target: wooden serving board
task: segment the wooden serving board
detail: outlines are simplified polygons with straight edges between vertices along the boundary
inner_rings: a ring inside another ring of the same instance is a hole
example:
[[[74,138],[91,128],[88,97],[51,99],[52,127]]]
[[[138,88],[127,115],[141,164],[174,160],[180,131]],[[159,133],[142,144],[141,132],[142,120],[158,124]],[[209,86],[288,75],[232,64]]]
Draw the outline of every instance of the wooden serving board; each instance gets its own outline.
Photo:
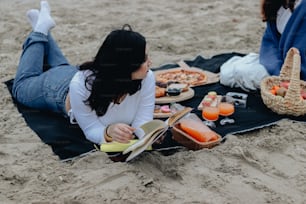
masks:
[[[207,75],[207,79],[205,83],[203,85],[209,84],[216,83],[220,80],[220,75],[209,71],[202,71]]]
[[[183,70],[181,69],[188,70],[189,70],[202,73],[205,75],[206,75],[206,80],[200,84],[194,85],[190,85],[190,87],[192,87],[204,85],[218,82],[220,79],[220,74],[218,73],[214,73],[209,71],[203,70],[199,68],[195,67],[190,67],[183,61],[179,61],[181,62],[178,62],[179,67],[175,68],[168,69],[164,70],[154,71],[155,76],[160,75],[158,74],[164,73],[170,71]]]
[[[203,105],[202,102],[204,101],[205,95],[199,104],[197,108],[199,109],[197,110],[202,110],[203,109]],[[222,99],[222,95],[217,95],[218,102],[216,103],[220,103],[221,99]]]
[[[173,115],[175,113],[165,113],[157,112],[159,113],[154,113],[153,117],[155,118],[153,119],[163,118],[167,118]]]
[[[206,84],[206,82],[208,78],[207,74],[202,70],[197,68],[188,68],[176,67],[178,68],[173,68],[164,70],[154,71],[154,73],[157,81],[158,76],[157,78],[157,76],[161,74],[170,72],[175,71],[188,70],[204,74],[206,78],[203,82],[196,85],[190,85],[192,84],[188,85],[191,87],[198,86]],[[182,82],[178,80],[178,82],[182,83],[186,83],[184,82]]]
[[[195,94],[193,89],[192,88],[188,88],[188,91],[186,91],[179,94],[181,95],[175,96],[167,96],[156,98],[155,99],[155,104],[166,104],[170,103],[183,101],[189,99],[193,97],[194,95]]]
[[[178,66],[179,64],[180,68],[187,69],[195,70],[203,73],[207,76],[206,80],[202,85],[214,83],[218,82],[220,79],[220,74],[218,73],[214,73],[209,71],[203,70],[199,68],[195,67],[191,67],[183,61],[182,60],[178,62]]]

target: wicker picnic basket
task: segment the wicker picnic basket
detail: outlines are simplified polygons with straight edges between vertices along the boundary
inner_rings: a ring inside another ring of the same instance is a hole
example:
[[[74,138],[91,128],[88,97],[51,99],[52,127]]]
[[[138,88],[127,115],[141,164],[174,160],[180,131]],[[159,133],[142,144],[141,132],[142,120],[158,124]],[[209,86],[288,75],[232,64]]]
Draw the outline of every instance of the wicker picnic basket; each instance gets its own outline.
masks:
[[[284,115],[284,114],[288,115],[299,116],[306,114],[306,99],[304,100],[301,96],[301,90],[306,90],[306,81],[300,80],[301,58],[298,49],[292,47],[287,53],[285,61],[281,69],[279,76],[270,76],[263,79],[261,83],[261,96],[265,105],[269,108],[274,112]],[[288,88],[284,97],[272,94],[270,91],[273,86],[279,86],[281,82],[285,82],[286,81],[290,81]]]

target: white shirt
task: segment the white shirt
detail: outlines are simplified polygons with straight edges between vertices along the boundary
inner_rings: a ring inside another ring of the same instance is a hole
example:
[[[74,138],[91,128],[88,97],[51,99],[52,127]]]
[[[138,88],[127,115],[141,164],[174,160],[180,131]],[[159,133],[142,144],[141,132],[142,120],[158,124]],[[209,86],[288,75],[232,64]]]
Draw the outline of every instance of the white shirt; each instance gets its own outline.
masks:
[[[277,15],[276,24],[278,32],[281,34],[284,32],[286,25],[290,18],[292,14],[291,10],[289,8],[285,8],[282,6],[281,6],[277,13]],[[301,0],[297,0],[295,4],[295,8],[297,8],[301,2]]]
[[[70,117],[75,119],[87,138],[94,143],[100,144],[105,142],[104,135],[104,131],[107,126],[114,123],[123,123],[128,124],[135,128],[139,127],[146,122],[151,121],[153,118],[155,99],[155,78],[153,73],[150,69],[145,79],[142,80],[142,86],[140,90],[131,96],[127,95],[123,101],[119,104],[111,103],[107,110],[106,114],[100,117],[97,116],[95,111],[94,111],[87,105],[83,102],[89,97],[90,93],[85,86],[85,79],[92,71],[87,70],[85,71],[78,71],[73,78],[70,84],[70,89],[69,89],[71,108]]]

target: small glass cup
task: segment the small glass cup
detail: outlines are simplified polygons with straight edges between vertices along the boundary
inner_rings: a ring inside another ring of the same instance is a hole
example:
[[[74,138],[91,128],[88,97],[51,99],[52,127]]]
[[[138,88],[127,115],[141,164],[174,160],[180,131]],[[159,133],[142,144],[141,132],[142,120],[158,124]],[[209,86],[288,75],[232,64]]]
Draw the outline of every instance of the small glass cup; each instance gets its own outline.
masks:
[[[219,118],[219,107],[217,106],[213,106],[203,105],[202,113],[202,117],[205,121],[204,120],[204,124],[212,128],[215,128],[216,126],[214,121],[217,121]]]
[[[219,115],[226,117],[224,118],[221,121],[220,119],[220,124],[222,125],[235,123],[235,120],[228,117],[231,115],[235,112],[235,108],[234,103],[235,102],[233,98],[229,96],[222,96],[221,100],[218,106],[219,106]]]

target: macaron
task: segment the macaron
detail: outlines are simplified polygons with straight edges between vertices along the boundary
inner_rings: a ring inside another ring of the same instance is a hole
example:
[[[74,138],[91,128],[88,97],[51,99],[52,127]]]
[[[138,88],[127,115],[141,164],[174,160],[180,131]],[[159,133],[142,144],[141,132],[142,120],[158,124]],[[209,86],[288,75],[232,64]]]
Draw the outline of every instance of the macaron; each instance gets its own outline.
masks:
[[[170,105],[164,105],[160,107],[161,112],[164,113],[170,113],[171,111],[170,107],[168,106]]]

